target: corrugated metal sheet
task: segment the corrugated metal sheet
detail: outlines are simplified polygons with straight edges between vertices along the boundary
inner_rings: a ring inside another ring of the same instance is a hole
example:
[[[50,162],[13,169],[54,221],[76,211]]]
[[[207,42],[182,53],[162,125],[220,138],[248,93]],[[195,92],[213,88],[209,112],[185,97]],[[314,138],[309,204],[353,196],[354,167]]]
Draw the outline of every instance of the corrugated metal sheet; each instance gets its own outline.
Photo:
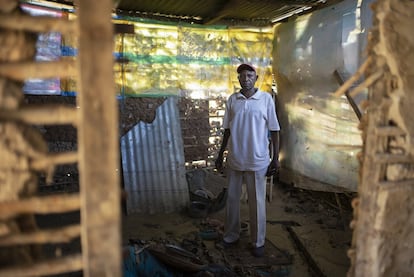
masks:
[[[275,0],[271,1],[255,0],[240,0],[236,1],[220,0],[206,0],[202,1],[182,0],[121,0],[117,6],[117,13],[120,14],[166,20],[188,21],[200,24],[215,24],[253,26],[266,26],[271,25],[274,19],[288,15],[290,16],[308,9],[315,9],[329,4],[338,2],[343,0]]]
[[[185,176],[185,163],[183,146],[177,101],[177,97],[170,97],[157,109],[155,119],[151,124],[140,122],[121,138],[121,149],[125,189],[128,195],[127,208],[127,213],[167,213],[180,210],[188,204],[189,198],[188,187]]]
[[[344,0],[205,0],[201,1],[187,0],[118,0],[114,2],[115,13],[118,15],[155,19],[171,22],[184,22],[210,25],[214,24],[232,26],[251,26],[262,27],[272,25],[275,21],[275,19],[286,18],[310,9],[314,10],[338,3]],[[57,3],[61,3],[63,9],[68,9],[75,2],[72,0],[25,0],[31,3],[36,3],[44,6],[59,7]]]

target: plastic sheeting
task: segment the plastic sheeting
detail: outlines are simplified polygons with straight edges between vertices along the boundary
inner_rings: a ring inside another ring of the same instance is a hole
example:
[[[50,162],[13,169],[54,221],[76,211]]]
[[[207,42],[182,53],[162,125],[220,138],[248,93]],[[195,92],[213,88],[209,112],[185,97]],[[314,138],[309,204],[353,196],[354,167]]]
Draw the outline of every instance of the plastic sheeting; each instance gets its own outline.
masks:
[[[173,24],[134,17],[115,17],[114,23],[130,24],[135,26],[135,34],[119,34],[115,36],[115,43],[114,56],[129,61],[125,63],[116,63],[114,70],[117,88],[116,93],[122,96],[164,96],[168,95],[183,96],[199,99],[229,95],[239,86],[235,69],[241,62],[248,62],[256,66],[259,74],[258,86],[265,91],[271,91],[273,79],[271,71],[273,40],[273,28],[240,28],[221,26],[205,26],[194,24]],[[62,36],[57,33],[48,33],[39,35],[37,59],[45,61],[57,60],[61,57],[76,57],[78,53],[77,48],[77,38],[72,36]],[[34,80],[27,83],[26,88],[26,93],[67,95],[76,95],[76,79],[64,79]],[[77,16],[73,13],[61,12],[29,5],[24,5],[26,11],[34,15],[42,15],[60,17],[66,17],[70,20]]]
[[[320,190],[335,190],[335,188],[353,191],[357,190],[359,165],[356,155],[361,150],[362,144],[361,135],[358,129],[359,120],[345,97],[335,97],[331,94],[340,86],[333,74],[336,69],[347,77],[351,76],[363,61],[364,57],[363,52],[367,34],[370,24],[369,1],[356,1],[346,0],[335,6],[317,11],[282,24],[278,26],[276,35],[278,43],[274,58],[277,62],[275,73],[277,79],[279,106],[279,115],[281,123],[281,158],[282,166],[281,177],[283,181],[302,187]],[[367,96],[363,94],[354,99],[358,104]],[[320,186],[314,186],[310,180],[316,181]],[[282,174],[290,171],[292,174]]]
[[[198,99],[205,99],[220,95],[227,95],[233,92],[238,85],[237,76],[234,69],[242,62],[250,62],[258,67],[260,79],[258,83],[264,89],[269,91],[272,81],[272,76],[270,70],[273,32],[271,28],[246,30],[240,29],[229,29],[225,27],[212,27],[208,28],[199,26],[183,25],[176,26],[144,23],[135,23],[135,35],[119,35],[116,44],[119,55],[130,61],[126,64],[120,64],[116,66],[116,78],[119,91],[131,96],[154,96],[171,95],[186,96]]]
[[[222,26],[213,26],[207,27],[193,24],[169,25],[165,23],[131,17],[113,20],[117,23],[134,24],[135,34],[117,34],[115,40],[115,58],[128,61],[115,64],[115,78],[117,86],[116,92],[122,96],[166,96],[170,95],[190,97],[194,99],[205,99],[221,95],[226,97],[239,87],[236,71],[236,67],[243,62],[249,62],[257,67],[259,76],[258,84],[262,90],[270,91],[273,79],[271,72],[271,66],[273,43],[273,28],[267,28],[241,29]],[[62,52],[69,57],[77,54],[75,38],[65,38]],[[68,80],[62,87],[63,91],[72,92],[76,91],[76,83],[72,80]]]
[[[48,33],[43,33],[38,35],[36,47],[37,50],[35,58],[36,61],[55,61],[60,59],[61,55],[61,34],[56,32],[52,32]],[[32,79],[25,81],[23,91],[27,94],[58,95],[60,95],[61,91],[59,78],[51,78],[49,79]],[[37,7],[25,4],[22,4],[21,6],[24,12],[34,16],[39,16],[62,17],[63,13],[59,11],[54,10],[45,8],[37,8]]]

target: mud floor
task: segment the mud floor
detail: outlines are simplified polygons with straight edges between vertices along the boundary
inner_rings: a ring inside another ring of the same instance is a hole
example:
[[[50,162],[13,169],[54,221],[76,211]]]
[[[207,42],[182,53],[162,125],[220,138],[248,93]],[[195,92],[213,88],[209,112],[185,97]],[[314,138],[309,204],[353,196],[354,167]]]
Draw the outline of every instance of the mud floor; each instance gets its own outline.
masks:
[[[267,204],[267,237],[265,258],[253,258],[247,248],[249,240],[248,229],[242,229],[241,242],[236,250],[222,249],[216,245],[216,239],[220,238],[224,216],[224,209],[204,217],[196,218],[189,216],[188,210],[179,213],[160,215],[129,215],[123,217],[123,244],[127,245],[135,242],[142,245],[153,243],[170,244],[181,246],[197,255],[203,263],[228,265],[237,276],[289,276],[296,277],[319,276],[337,277],[346,276],[349,266],[349,261],[346,253],[351,243],[351,232],[348,227],[352,214],[350,203],[352,195],[339,194],[329,193],[305,191],[281,184],[275,184],[273,188],[273,200]],[[248,206],[246,201],[242,200],[242,220],[248,227]],[[206,225],[218,233],[206,233]],[[229,275],[202,275],[200,276],[227,276]],[[193,245],[189,249],[189,243]]]
[[[124,260],[128,260],[128,250],[132,246],[139,251],[151,245],[161,246],[172,245],[180,247],[196,257],[199,264],[209,264],[230,269],[231,271],[219,274],[195,275],[193,271],[188,272],[188,267],[195,264],[184,264],[179,260],[172,260],[169,256],[166,261],[158,260],[178,272],[178,276],[249,276],[336,277],[346,276],[349,266],[349,260],[346,253],[351,243],[351,232],[348,226],[352,216],[351,201],[354,195],[310,191],[298,189],[285,184],[275,183],[273,186],[272,201],[267,203],[267,240],[264,258],[253,258],[247,248],[249,242],[248,227],[248,206],[246,200],[242,198],[241,213],[243,223],[241,240],[236,249],[223,249],[217,246],[216,241],[220,239],[224,217],[224,209],[205,215],[190,213],[188,209],[170,214],[152,215],[134,214],[122,216],[122,232]],[[36,217],[41,227],[54,227],[79,222],[80,216],[78,212],[63,214]],[[81,251],[79,239],[68,244],[50,245],[45,246],[45,253],[52,256],[65,255]],[[67,181],[77,177],[67,176],[61,178],[54,186],[41,188],[42,194],[61,192],[71,193],[78,190],[77,186]],[[58,276],[82,276],[81,271]],[[210,190],[216,194],[221,188],[215,187]],[[177,263],[171,265],[171,260]],[[141,276],[155,276],[153,275],[137,275]]]

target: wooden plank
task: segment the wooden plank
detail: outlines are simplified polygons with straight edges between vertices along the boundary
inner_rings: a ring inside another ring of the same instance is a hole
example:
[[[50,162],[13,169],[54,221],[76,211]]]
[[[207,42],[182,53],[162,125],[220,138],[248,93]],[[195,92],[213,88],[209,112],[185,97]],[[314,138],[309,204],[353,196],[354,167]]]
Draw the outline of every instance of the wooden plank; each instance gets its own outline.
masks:
[[[396,190],[406,190],[406,191],[414,189],[414,179],[408,179],[404,180],[388,181],[383,181],[379,182],[380,188],[380,190],[384,191],[385,190],[391,191]]]
[[[14,267],[4,268],[0,269],[0,276],[5,277],[13,277],[20,276],[18,277],[34,276],[38,276],[53,275],[68,272],[73,272],[82,270],[83,265],[82,262],[82,258],[81,254],[78,254],[46,261],[30,265],[19,265]]]
[[[0,76],[16,80],[21,81],[32,78],[67,78],[76,76],[76,69],[74,60],[67,59],[63,59],[59,61],[43,62],[24,62],[4,63],[0,64]]]
[[[58,32],[64,35],[76,35],[77,31],[75,22],[60,18],[55,18],[48,16],[40,16],[18,15],[2,15],[0,18],[0,28],[18,30],[22,30],[40,33],[54,32]]]
[[[379,126],[375,128],[375,131],[376,135],[381,136],[397,136],[406,135],[406,132],[400,128],[395,126]]]
[[[345,91],[345,95],[347,99],[354,111],[359,120],[361,120],[362,114],[354,100],[350,95],[350,93],[348,89]],[[344,85],[344,81],[341,75],[338,70],[334,70],[334,75],[338,82],[341,86]]]
[[[54,104],[52,105],[44,104],[40,106],[36,105],[24,106],[16,110],[0,110],[0,120],[9,121],[22,121],[29,124],[54,125],[61,124],[70,124],[76,127],[78,117],[77,113],[77,109],[71,106],[59,105]]]
[[[339,97],[346,93],[345,92],[349,90],[349,89],[355,82],[361,78],[369,66],[371,65],[372,61],[372,57],[369,57],[359,68],[355,73],[353,76],[352,76],[347,80],[334,92],[334,96]]]
[[[374,160],[379,164],[383,164],[402,163],[414,163],[414,158],[410,156],[401,154],[394,154],[382,153],[378,153],[374,155]]]
[[[80,225],[73,225],[54,229],[44,230],[40,230],[32,232],[26,233],[16,233],[9,235],[0,237],[0,246],[8,246],[26,244],[35,244],[58,243],[69,243],[74,239],[80,237]]]
[[[30,161],[30,167],[33,169],[41,171],[46,169],[50,167],[50,166],[62,164],[72,164],[77,162],[78,160],[78,153],[73,151],[72,152],[52,153],[46,154],[48,155],[40,156],[40,155]]]
[[[363,91],[369,87],[381,77],[384,73],[383,71],[379,71],[374,73],[367,78],[360,84],[350,92],[349,93],[350,97],[354,97],[359,94]]]
[[[75,211],[80,209],[80,199],[78,194],[71,194],[69,195],[47,196],[26,198],[21,200],[7,201],[0,202],[0,220],[3,220],[14,217],[20,214],[31,213],[43,214],[56,213],[62,213],[71,211]]]
[[[113,5],[113,0],[100,0],[98,6],[94,0],[83,0],[78,2],[78,21],[80,26],[78,63],[79,67],[79,95],[77,99],[80,109],[80,124],[78,130],[78,141],[80,158],[79,163],[81,202],[81,236],[84,267],[84,276],[121,276],[121,221],[120,187],[118,171],[119,165],[118,110],[113,72],[114,63],[113,58],[113,44],[114,36],[111,16]]]
[[[117,23],[115,24],[114,25],[114,33],[117,34],[134,34],[135,32],[135,25],[131,24],[127,24]]]

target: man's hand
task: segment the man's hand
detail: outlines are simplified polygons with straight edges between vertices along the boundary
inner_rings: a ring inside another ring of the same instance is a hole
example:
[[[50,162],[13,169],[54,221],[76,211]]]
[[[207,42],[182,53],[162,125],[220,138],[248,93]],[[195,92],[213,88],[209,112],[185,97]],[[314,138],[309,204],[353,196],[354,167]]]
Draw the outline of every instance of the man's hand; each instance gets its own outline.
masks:
[[[267,169],[266,176],[268,177],[272,176],[277,175],[278,171],[279,173],[280,165],[278,160],[272,160]]]

